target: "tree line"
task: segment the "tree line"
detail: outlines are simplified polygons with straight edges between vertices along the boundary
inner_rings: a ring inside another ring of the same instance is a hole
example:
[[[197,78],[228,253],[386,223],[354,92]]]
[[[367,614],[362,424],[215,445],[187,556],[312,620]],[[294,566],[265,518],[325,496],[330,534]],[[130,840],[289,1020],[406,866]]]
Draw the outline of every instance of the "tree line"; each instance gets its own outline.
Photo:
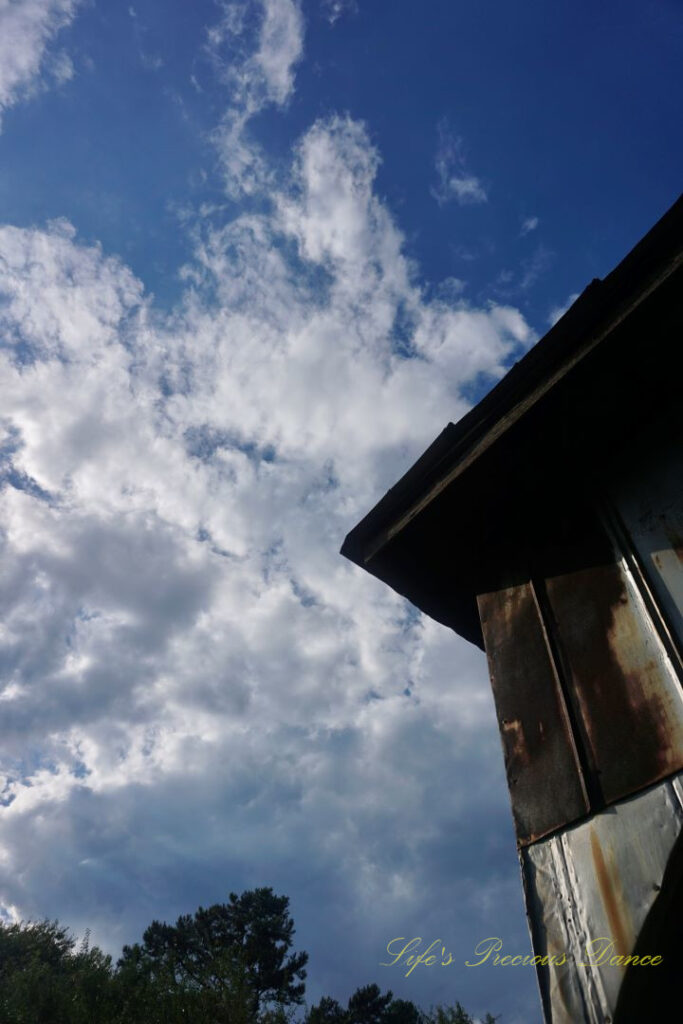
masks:
[[[60,922],[0,923],[0,1024],[295,1024],[427,1024],[475,1024],[459,1003],[423,1010],[372,983],[356,990],[345,1005],[325,996],[315,1006],[304,1006],[307,952],[293,952],[294,923],[289,913],[289,897],[275,895],[271,888],[260,888],[229,896],[229,901],[179,917],[174,926],[154,920],[145,931],[141,942],[124,948],[118,961],[89,943],[88,933],[80,944]],[[482,1024],[493,1024],[496,1019],[488,1013]]]

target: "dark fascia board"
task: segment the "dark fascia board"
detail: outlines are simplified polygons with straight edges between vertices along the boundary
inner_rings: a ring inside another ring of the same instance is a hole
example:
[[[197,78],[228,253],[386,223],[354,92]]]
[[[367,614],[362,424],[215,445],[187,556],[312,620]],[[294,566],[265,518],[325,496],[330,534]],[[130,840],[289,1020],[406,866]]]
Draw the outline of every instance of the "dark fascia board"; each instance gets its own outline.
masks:
[[[683,263],[683,194],[649,232],[604,280],[595,279],[553,327],[506,375],[488,394],[455,425],[450,423],[409,470],[347,536],[340,551],[344,556],[382,578],[372,564],[374,556],[459,476],[493,445],[561,381]]]

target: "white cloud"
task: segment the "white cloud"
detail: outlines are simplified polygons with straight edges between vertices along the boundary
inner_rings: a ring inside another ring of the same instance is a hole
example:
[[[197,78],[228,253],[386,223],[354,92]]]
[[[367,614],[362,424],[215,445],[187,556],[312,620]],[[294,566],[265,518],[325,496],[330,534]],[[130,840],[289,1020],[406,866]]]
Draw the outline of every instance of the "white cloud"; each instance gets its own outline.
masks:
[[[221,20],[207,31],[208,49],[216,64],[224,81],[231,87],[232,97],[231,106],[251,116],[269,104],[282,105],[291,97],[294,86],[294,67],[301,57],[303,46],[303,18],[297,0],[237,0],[223,4]]]
[[[532,289],[543,276],[547,273],[557,255],[540,242],[528,257],[521,260],[518,268],[514,271],[509,268],[503,269],[497,276],[494,287],[495,293],[502,298],[511,299],[520,296]]]
[[[165,322],[150,311],[140,282],[118,261],[78,243],[68,223],[0,230],[3,346],[0,350],[2,582],[0,651],[6,762],[4,857],[0,869],[1,901],[24,915],[57,914],[115,944],[152,916],[188,909],[166,880],[149,886],[150,872],[165,880],[170,857],[183,863],[185,901],[205,900],[208,876],[234,888],[268,880],[290,892],[302,883],[293,865],[303,842],[309,874],[347,894],[327,901],[329,914],[373,901],[378,949],[398,910],[436,923],[440,906],[424,903],[424,870],[442,878],[470,935],[479,910],[466,891],[468,836],[485,806],[505,815],[505,792],[483,659],[464,642],[407,613],[400,598],[341,560],[337,550],[346,531],[446,423],[467,408],[460,389],[480,373],[499,376],[510,354],[526,344],[529,329],[516,309],[473,309],[455,298],[426,300],[412,278],[400,231],[373,189],[378,157],[362,125],[344,117],[317,122],[299,142],[289,178],[275,191],[271,213],[239,217],[227,226],[203,226],[183,305]],[[430,764],[437,751],[441,775],[461,773],[482,744],[491,756],[469,788],[430,788]],[[410,325],[413,359],[397,351],[393,332],[400,307]],[[313,937],[324,924],[308,905],[299,931]],[[448,854],[440,848],[446,833],[456,836]],[[500,877],[491,851],[491,886]],[[503,898],[517,898],[514,877]]]
[[[303,25],[300,7],[292,0],[264,0],[264,12],[259,41],[259,46],[253,58],[254,64],[260,73],[265,87],[265,101],[281,105],[289,99],[294,87],[294,67],[301,57],[303,45]]]
[[[437,184],[432,190],[432,194],[439,204],[443,205],[453,200],[462,205],[469,205],[487,202],[488,196],[481,180],[468,171],[466,165],[463,140],[452,132],[445,118],[438,124],[438,133],[439,139],[435,161],[435,167],[437,175]]]
[[[541,277],[546,273],[555,258],[555,254],[541,243],[537,245],[531,256],[521,262],[521,268],[522,271],[519,282],[519,288],[523,291],[528,291],[537,281]]]
[[[258,0],[257,3],[240,2],[224,4],[222,20],[208,31],[208,50],[230,92],[230,101],[221,123],[214,133],[214,139],[223,163],[227,190],[234,197],[252,194],[267,184],[268,172],[261,150],[250,135],[248,128],[249,121],[262,110],[271,105],[284,106],[294,91],[294,68],[302,56],[304,27],[302,14],[297,0]],[[255,7],[259,10],[255,29],[251,15]]]
[[[364,982],[391,935],[410,925],[443,932],[443,906],[457,908],[446,923],[461,951],[492,928],[486,914],[519,915],[518,945],[526,941],[500,751],[483,655],[447,631],[409,612],[400,598],[337,554],[343,536],[445,425],[468,408],[462,393],[482,374],[496,379],[532,336],[520,312],[505,304],[477,308],[463,301],[461,282],[450,281],[430,299],[416,282],[401,232],[374,188],[379,156],[364,125],[346,116],[319,120],[300,137],[287,173],[278,176],[242,134],[260,102],[286,102],[302,32],[298,6],[272,3],[274,21],[260,23],[251,51],[234,64],[234,130],[245,145],[242,169],[256,166],[261,212],[200,219],[182,301],[167,318],[154,311],[141,283],[122,262],[81,243],[66,220],[31,229],[0,228],[0,624],[0,695],[6,727],[3,841],[0,851],[0,904],[21,916],[57,916],[115,950],[156,916],[168,919],[231,890],[269,883],[292,896],[299,939],[320,957],[329,925],[355,931],[372,906],[369,929],[345,961],[344,977]],[[448,999],[450,978],[425,978],[422,993],[391,976],[394,992],[418,1000]],[[231,4],[211,45],[219,60],[227,33],[246,33],[245,9]]]
[[[531,216],[524,219],[522,222],[519,235],[524,236],[535,230],[538,226],[539,222],[539,218],[536,216]]]
[[[3,112],[24,97],[32,94],[43,85],[45,74],[52,75],[60,84],[73,76],[73,67],[67,54],[57,54],[51,61],[46,59],[49,53],[49,46],[60,30],[72,21],[81,0],[0,0],[0,119]]]
[[[358,8],[357,0],[322,0],[322,10],[330,24],[334,25],[340,18],[346,14],[352,14],[357,12]]]
[[[547,318],[547,322],[550,327],[554,326],[561,318],[579,297],[579,292],[570,295],[564,303],[552,308]]]
[[[75,74],[74,64],[68,54],[64,51],[58,51],[51,59],[48,65],[50,73],[58,84],[62,84],[67,81],[71,80]]]

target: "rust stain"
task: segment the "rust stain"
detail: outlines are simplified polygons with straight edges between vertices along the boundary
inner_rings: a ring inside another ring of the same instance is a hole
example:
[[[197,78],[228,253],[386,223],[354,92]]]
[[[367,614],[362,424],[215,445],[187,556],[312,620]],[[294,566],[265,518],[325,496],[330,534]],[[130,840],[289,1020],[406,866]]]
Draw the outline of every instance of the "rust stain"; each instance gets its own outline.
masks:
[[[675,688],[669,675],[665,657],[660,655],[656,640],[651,639],[646,616],[632,593],[626,576],[618,561],[547,580],[550,603],[560,624],[560,641],[570,666],[571,678],[590,750],[598,770],[602,791],[608,803],[637,790],[683,766],[683,716]]]
[[[526,743],[522,724],[519,719],[511,720],[504,719],[502,723],[502,728],[503,732],[507,738],[507,748],[509,757],[517,759],[522,764],[528,764],[530,759]]]
[[[622,916],[622,910],[626,910],[620,884],[614,863],[608,868],[598,837],[592,827],[590,833],[591,850],[598,884],[614,942],[618,955],[627,956],[631,953],[630,929]]]
[[[675,546],[670,549],[665,549],[661,551],[653,552],[651,556],[654,563],[659,571],[663,573],[668,568],[666,557],[672,551],[678,560],[678,562],[683,564],[683,546]]]
[[[567,718],[564,712],[531,583],[527,582],[478,596],[479,608],[486,620],[483,630],[518,843],[525,845],[586,813],[588,807],[577,765]]]

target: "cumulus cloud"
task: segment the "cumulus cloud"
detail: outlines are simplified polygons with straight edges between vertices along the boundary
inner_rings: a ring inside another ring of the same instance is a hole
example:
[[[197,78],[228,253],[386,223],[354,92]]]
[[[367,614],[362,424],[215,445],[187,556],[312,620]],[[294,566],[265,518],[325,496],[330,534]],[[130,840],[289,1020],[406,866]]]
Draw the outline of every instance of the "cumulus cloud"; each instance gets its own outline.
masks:
[[[59,84],[73,76],[73,66],[67,54],[59,53],[50,58],[49,47],[59,31],[72,21],[81,0],[0,0],[0,125],[2,113],[24,97],[33,93],[45,83],[45,77],[53,77]]]
[[[0,901],[10,916],[58,916],[114,950],[156,916],[168,919],[233,890],[268,883],[292,896],[300,941],[316,953],[319,989],[346,999],[348,978],[375,980],[386,942],[409,929],[443,935],[462,952],[498,927],[502,914],[519,922],[511,946],[526,944],[517,874],[508,870],[514,843],[485,662],[479,651],[408,608],[399,597],[337,555],[344,535],[444,426],[467,410],[466,389],[482,375],[495,380],[532,339],[521,313],[508,305],[471,306],[453,284],[429,295],[417,284],[397,223],[374,187],[379,157],[362,122],[334,115],[313,124],[296,143],[289,169],[278,177],[266,163],[253,188],[269,187],[257,212],[198,222],[182,300],[168,316],[156,311],[141,282],[121,261],[81,242],[69,222],[0,230],[0,624],[0,697],[5,725]],[[296,4],[266,3],[252,45],[233,68],[234,107],[245,114],[289,96],[302,23]],[[407,982],[399,975],[377,979],[407,998],[453,1000],[450,977]],[[211,45],[220,54],[223,34],[245,35],[248,9],[231,4]],[[369,917],[373,920],[341,966],[323,952]],[[507,1000],[507,980],[492,979],[491,994]]]
[[[467,170],[463,140],[452,132],[447,120],[443,119],[438,126],[438,144],[435,162],[437,182],[432,189],[432,194],[439,204],[443,205],[454,200],[461,205],[470,205],[487,202],[487,193],[480,179]]]
[[[360,123],[334,116],[305,132],[269,213],[242,215],[226,226],[203,225],[183,304],[166,321],[153,314],[140,283],[122,263],[79,243],[68,223],[0,231],[2,315],[2,621],[3,713],[12,733],[6,749],[4,858],[0,878],[4,903],[26,914],[52,913],[65,885],[76,903],[74,924],[91,922],[96,889],[110,937],[130,925],[130,892],[137,894],[141,924],[169,898],[168,881],[148,887],[149,873],[171,844],[186,866],[192,899],[204,898],[201,878],[207,863],[233,886],[266,877],[264,843],[273,869],[296,886],[296,843],[303,837],[314,876],[331,872],[342,891],[378,900],[378,942],[399,908],[416,913],[426,868],[452,875],[442,837],[473,826],[467,817],[491,799],[504,815],[505,799],[484,664],[469,645],[408,614],[400,599],[343,561],[336,552],[345,532],[445,424],[467,408],[460,390],[478,374],[500,375],[509,356],[526,344],[529,329],[516,309],[425,298],[412,277],[401,234],[373,187],[379,157]],[[438,749],[439,773],[459,773],[483,742],[492,757],[472,789],[430,790],[428,762]],[[395,325],[400,308],[410,324],[409,354],[396,344]],[[460,875],[451,884],[469,915],[478,913]],[[493,887],[498,846],[490,835]],[[391,822],[403,839],[384,842]],[[466,860],[465,838],[452,846]]]

